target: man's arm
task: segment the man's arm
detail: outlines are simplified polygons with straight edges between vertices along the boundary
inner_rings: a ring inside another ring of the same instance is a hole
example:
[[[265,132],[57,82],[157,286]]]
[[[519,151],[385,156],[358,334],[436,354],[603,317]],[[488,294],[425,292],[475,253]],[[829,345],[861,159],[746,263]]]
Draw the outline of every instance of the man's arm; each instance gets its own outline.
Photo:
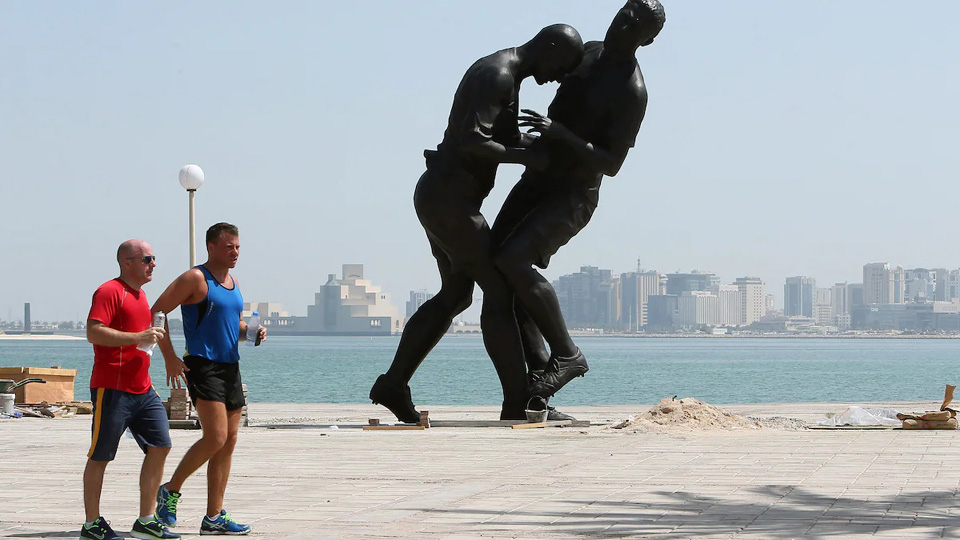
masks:
[[[94,345],[117,347],[132,345],[140,345],[145,346],[157,343],[165,334],[163,330],[151,327],[140,332],[125,332],[111,328],[101,321],[93,319],[88,319],[86,333],[87,340]]]
[[[160,312],[167,314],[183,304],[191,304],[202,300],[204,295],[202,287],[205,283],[204,277],[200,270],[191,269],[174,280],[155,302],[150,311],[154,314]],[[168,386],[180,388],[184,371],[188,370],[176,353],[169,335],[168,324],[165,320],[165,331],[158,344],[166,365]]]

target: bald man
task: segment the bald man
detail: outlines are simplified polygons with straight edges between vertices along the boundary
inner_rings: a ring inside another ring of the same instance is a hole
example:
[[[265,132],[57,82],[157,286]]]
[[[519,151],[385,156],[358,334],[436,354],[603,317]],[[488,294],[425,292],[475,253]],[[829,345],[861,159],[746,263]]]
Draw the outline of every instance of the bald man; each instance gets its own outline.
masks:
[[[122,434],[128,427],[145,455],[140,474],[140,517],[133,522],[132,535],[137,538],[180,539],[156,518],[154,497],[161,482],[165,460],[171,448],[168,419],[159,395],[153,387],[149,373],[150,355],[140,349],[155,345],[164,334],[163,329],[152,327],[150,306],[141,287],[152,280],[156,259],[149,244],[141,240],[128,240],[119,246],[116,253],[121,275],[97,287],[87,321],[87,340],[94,345],[94,361],[90,386],[94,406],[91,444],[83,478],[84,501],[86,520],[81,529],[80,539],[109,540],[120,538],[100,514],[100,499],[106,466],[115,457]]]

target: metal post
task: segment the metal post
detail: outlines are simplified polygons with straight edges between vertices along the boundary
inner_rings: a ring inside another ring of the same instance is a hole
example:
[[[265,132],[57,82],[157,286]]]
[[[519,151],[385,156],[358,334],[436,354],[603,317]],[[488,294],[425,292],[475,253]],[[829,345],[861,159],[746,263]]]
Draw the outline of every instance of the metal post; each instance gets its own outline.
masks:
[[[195,213],[195,206],[194,201],[196,189],[187,190],[189,195],[189,258],[190,268],[196,267],[196,250]]]

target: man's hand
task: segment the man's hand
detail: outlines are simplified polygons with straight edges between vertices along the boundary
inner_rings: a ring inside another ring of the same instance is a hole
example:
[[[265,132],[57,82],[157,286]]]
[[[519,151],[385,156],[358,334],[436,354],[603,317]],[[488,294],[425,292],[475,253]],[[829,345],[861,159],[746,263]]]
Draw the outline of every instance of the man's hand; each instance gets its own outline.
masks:
[[[142,347],[146,347],[157,343],[164,337],[164,329],[157,327],[151,327],[143,331],[135,333],[136,344]]]
[[[518,117],[520,127],[529,127],[528,133],[535,132],[547,138],[559,139],[563,139],[569,134],[569,130],[562,124],[551,119],[533,110],[527,109],[521,109],[527,115]]]
[[[266,340],[267,330],[265,327],[261,326],[258,327],[258,332],[256,342],[258,344]]]
[[[164,357],[167,376],[167,385],[171,388],[182,388],[186,383],[186,381],[184,373],[189,370],[179,357],[174,356],[171,358]]]

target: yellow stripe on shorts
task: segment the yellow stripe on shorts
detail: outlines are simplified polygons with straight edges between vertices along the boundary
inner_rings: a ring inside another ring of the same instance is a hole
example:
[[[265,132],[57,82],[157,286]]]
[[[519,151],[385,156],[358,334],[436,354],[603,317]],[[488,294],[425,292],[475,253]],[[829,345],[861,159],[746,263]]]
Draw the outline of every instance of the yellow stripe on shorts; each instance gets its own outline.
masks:
[[[99,435],[102,411],[102,403],[105,390],[104,388],[97,388],[97,393],[93,425],[92,442],[87,457],[91,459],[97,444]]]

